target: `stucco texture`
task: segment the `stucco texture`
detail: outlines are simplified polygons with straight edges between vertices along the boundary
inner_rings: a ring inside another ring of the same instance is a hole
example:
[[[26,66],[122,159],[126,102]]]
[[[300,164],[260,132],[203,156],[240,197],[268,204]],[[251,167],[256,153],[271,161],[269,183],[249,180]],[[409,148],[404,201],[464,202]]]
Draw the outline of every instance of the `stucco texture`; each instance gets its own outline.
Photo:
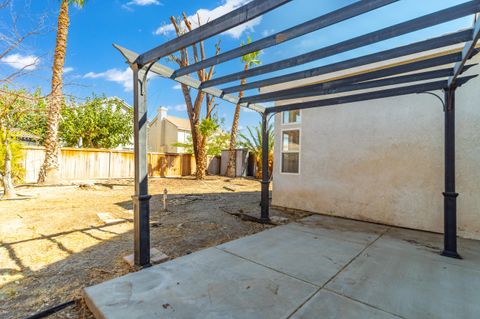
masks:
[[[444,144],[444,115],[440,101],[429,95],[420,94],[313,109],[302,110],[300,125],[282,125],[280,115],[276,116],[275,158],[273,184],[273,205],[423,230],[443,232]],[[476,78],[457,90],[456,117],[456,156],[458,204],[458,233],[461,237],[480,239],[480,79]],[[281,130],[300,126],[300,174],[284,174],[280,173],[281,157]],[[480,67],[469,69],[468,74],[480,73]],[[437,93],[443,97],[443,91]]]

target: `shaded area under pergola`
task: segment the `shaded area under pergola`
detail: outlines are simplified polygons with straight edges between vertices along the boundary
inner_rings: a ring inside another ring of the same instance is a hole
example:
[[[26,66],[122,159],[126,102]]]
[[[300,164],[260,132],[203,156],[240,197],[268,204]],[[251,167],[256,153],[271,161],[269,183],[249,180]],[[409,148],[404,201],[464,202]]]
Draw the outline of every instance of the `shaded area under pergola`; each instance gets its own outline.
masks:
[[[443,103],[445,116],[445,175],[444,206],[444,241],[443,256],[458,258],[456,235],[456,199],[458,195],[455,190],[455,90],[474,77],[461,75],[469,67],[468,60],[477,53],[476,45],[480,36],[480,21],[476,21],[471,28],[354,58],[299,71],[272,76],[244,84],[218,88],[217,86],[239,80],[262,75],[266,75],[336,55],[464,17],[477,15],[480,10],[480,0],[469,1],[458,5],[315,50],[248,70],[225,75],[202,83],[188,75],[204,68],[226,62],[252,52],[275,46],[290,40],[381,8],[400,0],[367,0],[359,1],[241,47],[233,49],[182,68],[174,70],[160,63],[160,59],[254,19],[293,0],[253,0],[246,5],[142,54],[138,54],[125,48],[115,45],[125,58],[133,71],[134,91],[135,180],[134,211],[135,234],[134,245],[135,265],[145,266],[150,264],[149,213],[149,202],[147,170],[147,74],[151,72],[224,100],[258,112],[262,118],[262,167],[268,167],[268,137],[267,130],[269,115],[279,112],[328,106],[440,90],[444,91]],[[463,49],[447,54],[409,62],[315,83],[316,76],[347,70],[461,44]],[[246,96],[240,99],[232,94],[240,91],[264,88],[299,80],[312,80],[310,85]],[[269,222],[269,171],[263,168],[260,221]],[[318,99],[310,102],[284,104],[280,106],[264,107],[258,103],[288,100],[305,97]]]

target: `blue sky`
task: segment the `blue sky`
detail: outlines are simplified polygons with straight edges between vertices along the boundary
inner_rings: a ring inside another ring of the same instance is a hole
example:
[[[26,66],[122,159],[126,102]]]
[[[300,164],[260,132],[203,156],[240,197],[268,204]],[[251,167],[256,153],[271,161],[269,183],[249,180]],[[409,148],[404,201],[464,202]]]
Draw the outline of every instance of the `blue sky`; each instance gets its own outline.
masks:
[[[143,52],[174,37],[169,24],[169,16],[178,16],[184,11],[189,16],[199,12],[203,19],[211,18],[234,8],[248,0],[88,0],[82,11],[72,7],[65,80],[65,93],[80,99],[92,94],[118,96],[131,104],[132,99],[131,82],[131,73],[121,55],[112,46],[113,42],[137,52]],[[306,52],[451,6],[462,3],[467,0],[401,0],[396,3],[342,23],[265,50],[260,57],[264,64]],[[18,80],[18,86],[30,89],[41,87],[45,94],[49,92],[50,71],[55,40],[54,31],[60,0],[13,0],[12,11],[18,14],[18,27],[20,31],[30,30],[45,16],[45,28],[41,35],[33,37],[17,52],[12,52],[10,57],[0,62],[0,74],[9,74],[20,62],[35,58],[39,61],[34,72]],[[220,39],[222,52],[237,47],[249,36],[255,40],[355,2],[351,0],[295,0],[233,32],[220,35],[206,42],[207,55],[213,55],[214,43]],[[471,26],[473,17],[469,17],[348,52],[288,70],[283,73],[342,60],[435,36]],[[149,117],[153,117],[159,105],[169,108],[169,114],[186,117],[183,97],[175,82],[167,79],[155,78],[149,84],[148,101]],[[242,70],[240,58],[217,66],[216,72],[218,76]],[[225,118],[228,128],[231,122],[233,106],[219,100],[218,115]],[[258,113],[242,111],[239,126],[255,125],[259,120]],[[11,12],[4,10],[0,15],[0,30],[9,26]],[[177,66],[164,60],[171,67]]]

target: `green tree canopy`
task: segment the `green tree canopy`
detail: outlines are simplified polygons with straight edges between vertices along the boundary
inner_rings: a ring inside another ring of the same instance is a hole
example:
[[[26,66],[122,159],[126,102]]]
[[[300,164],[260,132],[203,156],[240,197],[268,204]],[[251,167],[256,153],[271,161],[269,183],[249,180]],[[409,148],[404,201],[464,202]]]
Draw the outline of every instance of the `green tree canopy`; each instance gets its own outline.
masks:
[[[41,91],[37,90],[34,94],[34,99],[31,100],[32,104],[30,112],[28,112],[18,120],[15,124],[15,128],[21,131],[27,132],[35,135],[39,137],[39,143],[43,144],[45,140],[47,132],[47,122],[48,120],[46,106],[46,99],[41,96]]]
[[[229,134],[222,128],[224,120],[223,119],[219,119],[217,114],[214,114],[211,118],[207,118],[202,120],[199,126],[199,130],[206,139],[206,151],[207,155],[213,156],[217,156],[221,155],[222,150],[227,149],[230,138],[230,134]],[[179,147],[183,147],[187,153],[193,153],[193,141],[190,135],[185,143],[176,143],[172,146]]]
[[[133,110],[128,107],[119,99],[93,96],[89,98],[83,103],[78,104],[74,103],[65,107],[62,113],[62,120],[60,124],[60,132],[61,140],[68,146],[79,146],[89,148],[115,148],[121,145],[129,144],[133,135]]]

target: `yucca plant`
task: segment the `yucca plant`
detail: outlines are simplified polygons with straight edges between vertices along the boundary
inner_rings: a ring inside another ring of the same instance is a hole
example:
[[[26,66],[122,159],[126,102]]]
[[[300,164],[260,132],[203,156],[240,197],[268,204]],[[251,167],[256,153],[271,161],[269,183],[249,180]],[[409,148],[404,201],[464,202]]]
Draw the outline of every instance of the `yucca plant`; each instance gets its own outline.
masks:
[[[256,172],[256,177],[261,179],[262,173],[262,131],[261,129],[262,125],[260,121],[259,125],[253,128],[247,126],[248,135],[241,133],[239,135],[240,137],[239,146],[243,147],[249,150],[255,157],[257,169]],[[271,176],[273,165],[273,159],[274,137],[274,133],[273,126],[269,125],[267,129],[269,138],[268,141],[268,149],[269,165],[268,169]]]

